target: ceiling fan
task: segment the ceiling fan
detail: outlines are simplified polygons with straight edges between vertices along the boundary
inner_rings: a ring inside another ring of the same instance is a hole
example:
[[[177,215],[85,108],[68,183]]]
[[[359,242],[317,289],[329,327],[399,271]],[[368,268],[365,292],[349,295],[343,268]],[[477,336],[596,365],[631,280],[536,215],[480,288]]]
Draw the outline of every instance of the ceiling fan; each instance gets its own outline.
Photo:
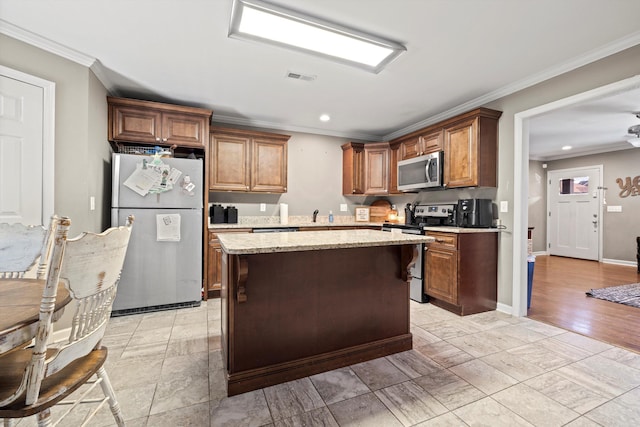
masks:
[[[636,125],[634,125],[628,128],[628,136],[632,136],[633,137],[627,140],[627,141],[635,147],[639,147],[640,149],[640,124]],[[640,112],[634,114],[638,119],[640,119]]]

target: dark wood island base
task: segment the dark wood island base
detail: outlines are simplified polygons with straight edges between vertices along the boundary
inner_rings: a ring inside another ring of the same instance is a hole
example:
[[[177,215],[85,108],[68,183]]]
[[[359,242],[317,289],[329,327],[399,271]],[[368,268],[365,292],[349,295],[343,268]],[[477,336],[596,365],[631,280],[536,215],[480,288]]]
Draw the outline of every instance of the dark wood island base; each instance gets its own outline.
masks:
[[[246,254],[223,254],[221,302],[222,306],[222,337],[223,357],[227,373],[227,391],[230,396],[411,349],[412,336],[409,330],[409,303],[408,270],[417,255],[415,244],[285,252]]]

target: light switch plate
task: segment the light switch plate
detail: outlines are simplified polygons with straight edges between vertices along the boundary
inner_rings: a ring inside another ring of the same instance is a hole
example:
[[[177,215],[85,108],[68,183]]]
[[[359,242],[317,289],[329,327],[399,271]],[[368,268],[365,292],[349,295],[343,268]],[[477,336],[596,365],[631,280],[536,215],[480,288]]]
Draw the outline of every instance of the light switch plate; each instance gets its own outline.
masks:
[[[94,211],[96,207],[95,206],[95,196],[90,196],[90,210],[93,211]]]
[[[622,212],[622,206],[618,205],[616,206],[612,205],[608,205],[607,208],[607,212]]]
[[[348,207],[347,204],[340,204],[340,211],[342,212],[346,212],[348,211]]]
[[[500,212],[504,213],[508,212],[508,201],[501,201],[500,204]]]
[[[265,212],[266,210],[266,204],[264,203],[260,203],[260,210],[261,212]]]

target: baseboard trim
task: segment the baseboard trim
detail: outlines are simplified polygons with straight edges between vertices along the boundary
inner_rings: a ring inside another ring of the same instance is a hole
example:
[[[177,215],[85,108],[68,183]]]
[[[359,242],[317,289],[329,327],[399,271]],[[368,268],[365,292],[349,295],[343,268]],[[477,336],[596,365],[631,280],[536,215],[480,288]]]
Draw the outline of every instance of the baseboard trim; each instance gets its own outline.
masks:
[[[245,371],[227,374],[227,388],[228,396],[231,396],[277,384],[305,377],[362,362],[412,349],[412,334],[408,333],[394,337],[380,340],[369,343],[314,356],[283,363]]]
[[[603,259],[602,262],[607,264],[611,264],[627,266],[636,267],[637,263],[633,261],[620,260],[610,259]]]
[[[513,315],[513,309],[511,305],[509,305],[501,303],[498,302],[497,304],[496,311],[497,311],[511,315]]]

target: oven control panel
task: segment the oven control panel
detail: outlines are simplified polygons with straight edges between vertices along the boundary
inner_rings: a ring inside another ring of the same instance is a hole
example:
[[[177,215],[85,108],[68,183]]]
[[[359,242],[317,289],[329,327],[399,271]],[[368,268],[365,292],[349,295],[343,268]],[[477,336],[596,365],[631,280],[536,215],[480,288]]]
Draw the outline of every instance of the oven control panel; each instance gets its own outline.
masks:
[[[446,218],[454,212],[455,208],[453,204],[436,204],[432,205],[417,205],[415,208],[415,217],[431,217]]]

